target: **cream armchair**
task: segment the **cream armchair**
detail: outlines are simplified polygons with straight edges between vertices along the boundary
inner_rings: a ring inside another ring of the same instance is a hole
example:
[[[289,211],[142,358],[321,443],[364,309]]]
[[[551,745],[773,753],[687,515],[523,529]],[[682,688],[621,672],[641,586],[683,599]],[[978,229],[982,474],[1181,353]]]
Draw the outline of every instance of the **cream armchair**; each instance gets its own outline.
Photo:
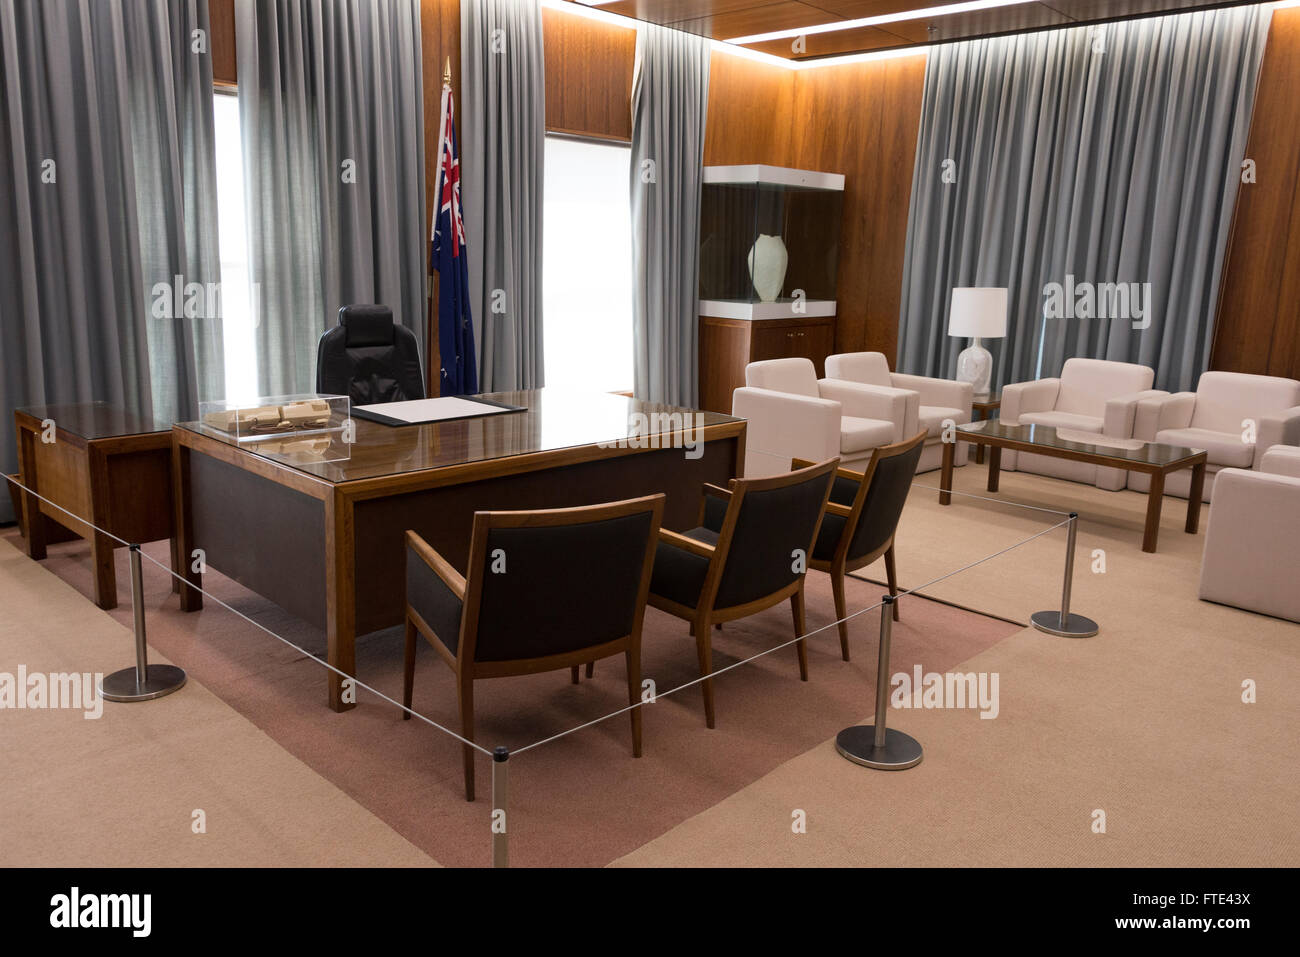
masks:
[[[827,378],[883,388],[905,389],[918,393],[918,430],[926,430],[926,440],[916,471],[920,473],[940,467],[942,459],[942,434],[945,420],[957,425],[968,424],[972,419],[973,387],[971,383],[890,372],[887,358],[879,351],[831,355],[825,362]],[[960,443],[955,456],[955,466],[965,465],[968,459],[968,443]]]
[[[1225,468],[1253,469],[1259,452],[1275,445],[1300,446],[1300,380],[1231,372],[1206,372],[1201,375],[1196,392],[1179,393],[1141,402],[1137,411],[1134,438],[1207,450],[1208,461],[1202,499],[1210,502],[1217,474]],[[1190,472],[1172,473],[1167,479],[1164,493],[1185,497],[1189,494]],[[1148,491],[1150,479],[1145,475],[1130,472],[1127,487],[1139,491]]]
[[[1167,396],[1166,392],[1153,390],[1154,370],[1145,366],[1115,361],[1072,358],[1065,362],[1060,376],[1006,386],[1001,393],[1000,419],[1007,424],[1035,424],[1116,438],[1133,438],[1138,403],[1146,399]],[[1127,474],[1125,470],[1076,462],[1029,453],[1003,451],[1001,458],[1001,469],[1022,471],[1093,484],[1104,490],[1119,490],[1125,487]]]
[[[1199,590],[1199,598],[1294,621],[1300,621],[1300,543],[1300,448],[1275,446],[1265,451],[1254,469],[1226,468],[1219,471],[1206,534]]]
[[[785,358],[750,363],[746,368],[746,386],[734,390],[732,414],[747,420],[745,477],[761,477],[790,471],[792,458],[820,461],[839,456],[843,467],[853,468],[863,466],[875,448],[896,442],[917,433],[918,395],[910,390],[871,388],[850,382],[817,378],[813,363],[807,358]]]

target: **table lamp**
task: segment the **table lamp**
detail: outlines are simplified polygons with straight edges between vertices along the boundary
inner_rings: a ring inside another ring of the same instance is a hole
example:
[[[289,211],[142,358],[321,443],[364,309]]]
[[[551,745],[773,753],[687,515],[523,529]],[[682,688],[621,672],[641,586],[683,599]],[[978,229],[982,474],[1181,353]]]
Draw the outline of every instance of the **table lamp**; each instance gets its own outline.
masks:
[[[992,368],[992,355],[981,345],[981,338],[1000,338],[1006,336],[1008,304],[1008,292],[1006,288],[988,287],[959,287],[952,290],[948,332],[951,337],[972,337],[973,343],[959,354],[956,377],[961,381],[971,382],[976,395],[989,393]]]

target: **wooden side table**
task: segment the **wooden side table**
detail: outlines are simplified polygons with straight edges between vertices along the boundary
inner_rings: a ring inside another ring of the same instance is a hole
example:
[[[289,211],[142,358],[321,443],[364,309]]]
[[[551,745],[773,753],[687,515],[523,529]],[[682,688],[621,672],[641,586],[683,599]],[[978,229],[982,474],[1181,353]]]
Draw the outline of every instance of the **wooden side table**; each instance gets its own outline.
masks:
[[[991,413],[1000,409],[1001,397],[1000,392],[976,394],[973,398],[972,406],[973,422],[991,418]],[[976,464],[983,464],[985,459],[985,446],[979,443],[976,448]]]
[[[52,522],[91,542],[95,570],[94,585],[96,603],[105,610],[118,606],[113,550],[122,545],[104,532],[136,544],[172,537],[171,430],[102,402],[67,405],[34,406],[14,411],[20,464],[22,522],[30,558],[44,560]]]

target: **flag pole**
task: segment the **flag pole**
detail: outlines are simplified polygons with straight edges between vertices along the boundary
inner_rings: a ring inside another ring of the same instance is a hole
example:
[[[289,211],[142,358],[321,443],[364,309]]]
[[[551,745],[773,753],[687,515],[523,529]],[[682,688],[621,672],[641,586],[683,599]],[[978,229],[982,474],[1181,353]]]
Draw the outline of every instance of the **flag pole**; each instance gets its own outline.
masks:
[[[441,395],[442,378],[440,374],[442,357],[438,345],[439,332],[436,321],[437,296],[441,295],[440,283],[435,291],[435,276],[431,269],[426,322],[426,336],[427,392],[431,395]],[[440,110],[438,155],[438,172],[436,176],[430,227],[430,259],[432,259],[432,243],[435,238],[440,211],[443,180],[442,157],[444,149],[448,114],[448,100],[451,94],[451,65],[449,55],[445,62]]]

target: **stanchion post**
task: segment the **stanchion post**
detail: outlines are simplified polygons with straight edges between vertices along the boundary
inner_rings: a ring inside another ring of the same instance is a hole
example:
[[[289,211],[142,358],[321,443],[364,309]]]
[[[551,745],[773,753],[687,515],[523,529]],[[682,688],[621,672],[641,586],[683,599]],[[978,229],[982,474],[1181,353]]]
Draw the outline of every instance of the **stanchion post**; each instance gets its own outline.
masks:
[[[135,641],[136,663],[134,668],[123,669],[103,677],[100,682],[100,692],[105,701],[130,702],[156,699],[178,690],[186,683],[187,677],[183,669],[170,665],[149,665],[147,658],[147,646],[140,545],[129,545]]]
[[[509,868],[508,829],[508,770],[509,752],[506,747],[497,747],[493,754],[492,801],[492,855],[494,868]]]
[[[1070,607],[1077,535],[1078,514],[1071,512],[1067,524],[1067,540],[1061,606],[1059,611],[1054,609],[1036,612],[1031,616],[1031,622],[1035,628],[1046,633],[1062,637],[1081,638],[1095,636],[1099,631],[1099,625],[1089,618],[1071,613]]]
[[[895,596],[887,595],[882,598],[874,725],[868,726],[856,726],[844,729],[837,735],[836,750],[849,761],[871,768],[885,770],[903,770],[919,764],[923,756],[922,745],[909,735],[886,726],[889,697],[890,671],[890,648],[892,633],[892,614]]]

